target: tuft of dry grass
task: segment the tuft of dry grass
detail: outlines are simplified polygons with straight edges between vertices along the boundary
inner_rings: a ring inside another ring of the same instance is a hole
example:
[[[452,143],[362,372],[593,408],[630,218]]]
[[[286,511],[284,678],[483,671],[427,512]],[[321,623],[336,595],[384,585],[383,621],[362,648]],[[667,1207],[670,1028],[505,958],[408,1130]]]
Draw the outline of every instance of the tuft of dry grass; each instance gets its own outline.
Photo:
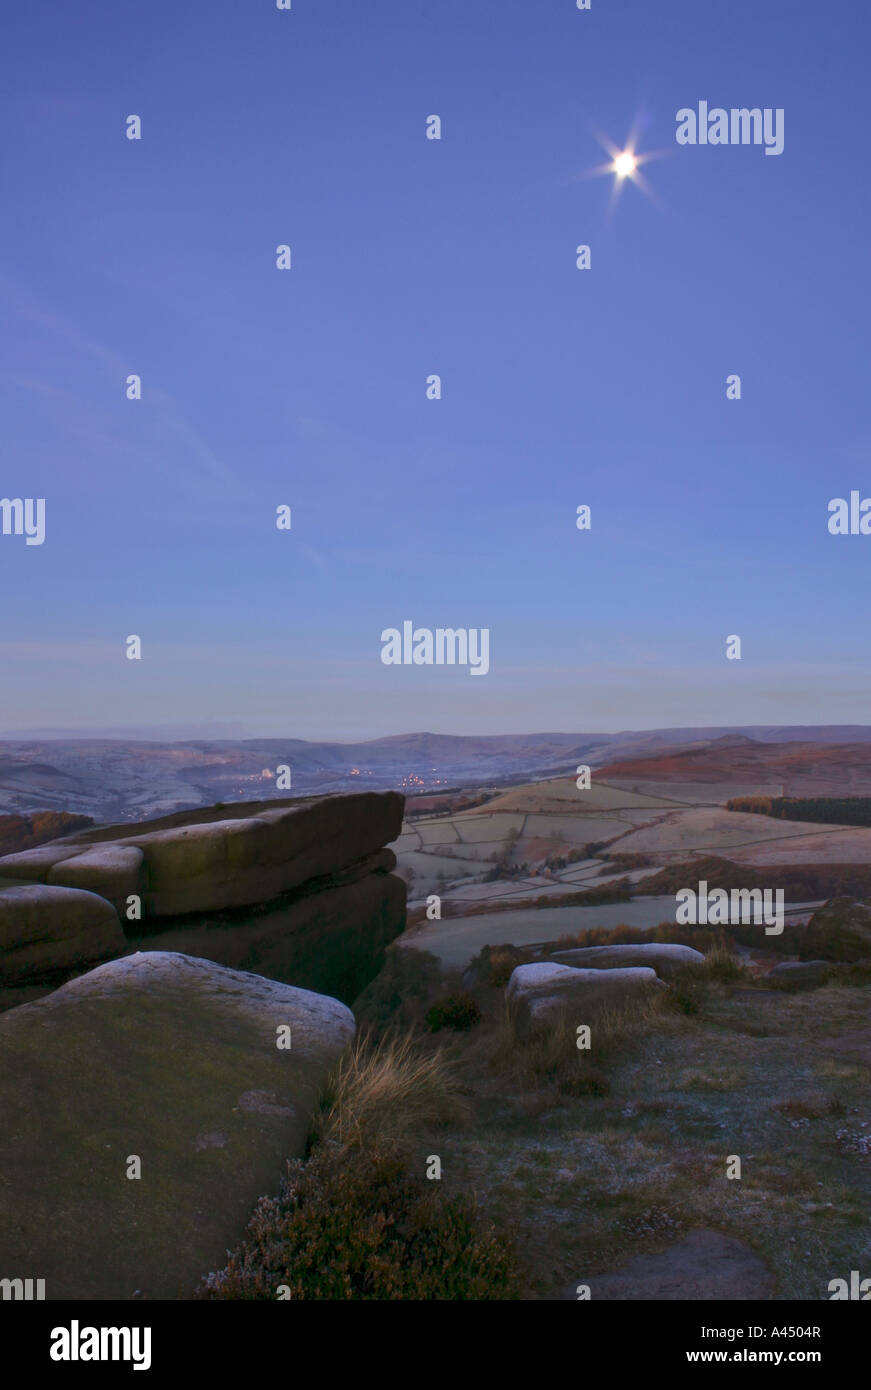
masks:
[[[312,1138],[316,1142],[347,1148],[384,1142],[402,1143],[429,1126],[466,1120],[469,1106],[462,1096],[456,1070],[442,1050],[425,1050],[411,1033],[393,1034],[374,1042],[370,1034],[360,1034],[340,1060],[328,1084]]]
[[[731,983],[752,979],[740,958],[736,956],[725,941],[719,940],[707,951],[703,962],[682,965],[675,977],[681,981],[700,981],[724,983]]]
[[[482,1051],[486,1049],[486,1065],[491,1072],[504,1076],[514,1094],[533,1093],[541,1086],[552,1086],[563,1095],[608,1095],[610,1084],[603,1068],[626,1045],[640,1036],[646,1036],[653,1022],[662,1014],[662,996],[657,993],[622,1001],[600,1010],[592,1027],[589,1049],[579,1049],[575,1013],[569,1006],[552,1018],[547,1028],[522,1041],[518,1039],[510,1005],[505,1001],[502,1016],[495,1019],[482,1040]]]

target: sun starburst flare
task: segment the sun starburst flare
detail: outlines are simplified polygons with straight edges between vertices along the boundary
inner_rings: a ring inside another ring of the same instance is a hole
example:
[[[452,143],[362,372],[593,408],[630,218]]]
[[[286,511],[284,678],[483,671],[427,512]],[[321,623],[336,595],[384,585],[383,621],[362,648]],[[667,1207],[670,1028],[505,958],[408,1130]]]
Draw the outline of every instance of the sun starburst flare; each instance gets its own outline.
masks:
[[[614,180],[610,207],[614,205],[621,189],[627,182],[632,182],[649,198],[654,202],[658,201],[654,192],[641,170],[641,166],[652,160],[663,156],[667,151],[661,150],[638,153],[637,148],[637,133],[633,130],[623,148],[619,147],[602,135],[594,132],[595,137],[610,157],[607,162],[588,171],[580,177],[593,177],[605,175],[612,175]]]

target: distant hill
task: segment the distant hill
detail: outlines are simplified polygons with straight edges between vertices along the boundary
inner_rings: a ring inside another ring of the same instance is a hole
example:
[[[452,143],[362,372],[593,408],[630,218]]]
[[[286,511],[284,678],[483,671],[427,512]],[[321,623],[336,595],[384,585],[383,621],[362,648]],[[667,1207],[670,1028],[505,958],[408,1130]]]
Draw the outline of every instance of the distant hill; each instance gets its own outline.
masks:
[[[764,742],[730,734],[690,747],[605,763],[596,770],[595,777],[605,781],[735,784],[744,786],[780,784],[786,796],[835,795],[871,795],[871,743],[866,741],[838,744],[819,740],[804,742]]]
[[[419,732],[350,743],[306,741],[294,738],[159,740],[93,738],[18,738],[0,741],[0,811],[21,816],[46,810],[83,813],[101,822],[139,820],[223,802],[334,792],[396,789],[409,796],[507,785],[572,775],[580,763],[621,776],[692,780],[718,780],[755,787],[761,767],[778,767],[767,780],[786,781],[788,794],[861,794],[871,790],[856,769],[864,769],[871,754],[871,726],[751,727],[682,728],[602,733],[541,733],[468,736]],[[822,781],[789,782],[792,752],[832,776]],[[291,788],[278,790],[276,772],[281,764],[291,767]],[[661,759],[658,772],[650,759]]]

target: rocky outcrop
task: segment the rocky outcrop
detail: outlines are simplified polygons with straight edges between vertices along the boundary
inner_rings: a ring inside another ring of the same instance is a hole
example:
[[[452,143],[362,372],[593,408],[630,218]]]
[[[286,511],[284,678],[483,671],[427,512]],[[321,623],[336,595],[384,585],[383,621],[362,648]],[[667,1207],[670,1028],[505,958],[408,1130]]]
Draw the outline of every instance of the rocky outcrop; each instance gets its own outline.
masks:
[[[0,876],[54,882],[59,872],[67,882],[74,859],[78,859],[76,885],[100,893],[110,871],[115,873],[115,892],[137,893],[141,875],[144,915],[153,918],[250,906],[288,892],[313,879],[337,872],[388,844],[400,834],[404,798],[395,792],[246,803],[180,814],[139,825],[114,826],[82,831],[34,851],[0,858]],[[141,851],[142,859],[119,856],[121,849]]]
[[[363,875],[355,882],[264,905],[256,914],[248,910],[180,922],[134,942],[141,950],[178,951],[332,995],[351,1004],[383,966],[385,949],[405,927],[405,883],[384,870]]]
[[[144,876],[144,858],[141,848],[110,843],[81,854],[60,860],[51,867],[46,876],[49,884],[86,888],[107,898],[123,916],[130,895],[143,896]]]
[[[127,949],[127,942],[112,904],[94,893],[52,886],[30,885],[0,891],[0,986],[31,986],[40,980],[66,972],[86,969],[98,962],[118,955]]]
[[[871,907],[847,897],[840,897],[829,901],[812,916],[803,934],[801,946],[802,959],[808,961],[817,958],[830,961],[849,963],[871,958]]]
[[[563,1016],[570,1015],[573,1023],[590,1025],[605,1010],[633,999],[642,999],[658,989],[668,988],[650,967],[617,968],[604,970],[584,969],[550,962],[518,966],[510,977],[506,995],[517,1035],[523,1036],[542,1031],[554,1025]]]
[[[622,968],[636,966],[650,966],[662,979],[670,979],[682,966],[704,964],[704,954],[688,946],[668,943],[640,943],[636,944],[578,948],[552,952],[551,960],[573,966],[600,969]]]
[[[19,880],[34,887],[0,890],[0,915],[6,901],[8,926],[0,957],[21,962],[3,983],[58,983],[58,974],[132,949],[175,950],[352,1000],[382,968],[385,946],[405,928],[405,884],[391,873],[396,857],[384,846],[400,834],[404,797],[390,791],[218,806],[135,825],[118,825],[86,830],[32,850],[0,859],[0,881]],[[113,946],[107,948],[105,930],[95,931],[89,945],[80,912],[70,919],[68,936],[77,944],[52,947],[63,935],[61,906],[41,935],[42,949],[34,951],[34,926],[14,904],[21,894],[66,895],[63,901],[98,897],[116,924]]]
[[[150,952],[111,961],[39,1000],[0,1015],[0,1175],[0,1244],[6,1272],[45,1278],[47,1299],[190,1299],[201,1277],[225,1263],[227,1249],[238,1243],[257,1198],[278,1188],[287,1158],[302,1155],[310,1119],[330,1068],[354,1033],[353,1014],[334,999],[176,954]]]

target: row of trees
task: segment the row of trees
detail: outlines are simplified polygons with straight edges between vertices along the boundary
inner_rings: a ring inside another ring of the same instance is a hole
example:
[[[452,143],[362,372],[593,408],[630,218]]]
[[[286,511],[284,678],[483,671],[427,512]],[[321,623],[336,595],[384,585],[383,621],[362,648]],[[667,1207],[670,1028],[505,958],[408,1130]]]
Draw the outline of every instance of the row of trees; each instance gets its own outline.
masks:
[[[847,825],[871,826],[871,797],[830,797],[802,798],[753,795],[733,798],[726,802],[727,810],[765,815],[786,820]]]

